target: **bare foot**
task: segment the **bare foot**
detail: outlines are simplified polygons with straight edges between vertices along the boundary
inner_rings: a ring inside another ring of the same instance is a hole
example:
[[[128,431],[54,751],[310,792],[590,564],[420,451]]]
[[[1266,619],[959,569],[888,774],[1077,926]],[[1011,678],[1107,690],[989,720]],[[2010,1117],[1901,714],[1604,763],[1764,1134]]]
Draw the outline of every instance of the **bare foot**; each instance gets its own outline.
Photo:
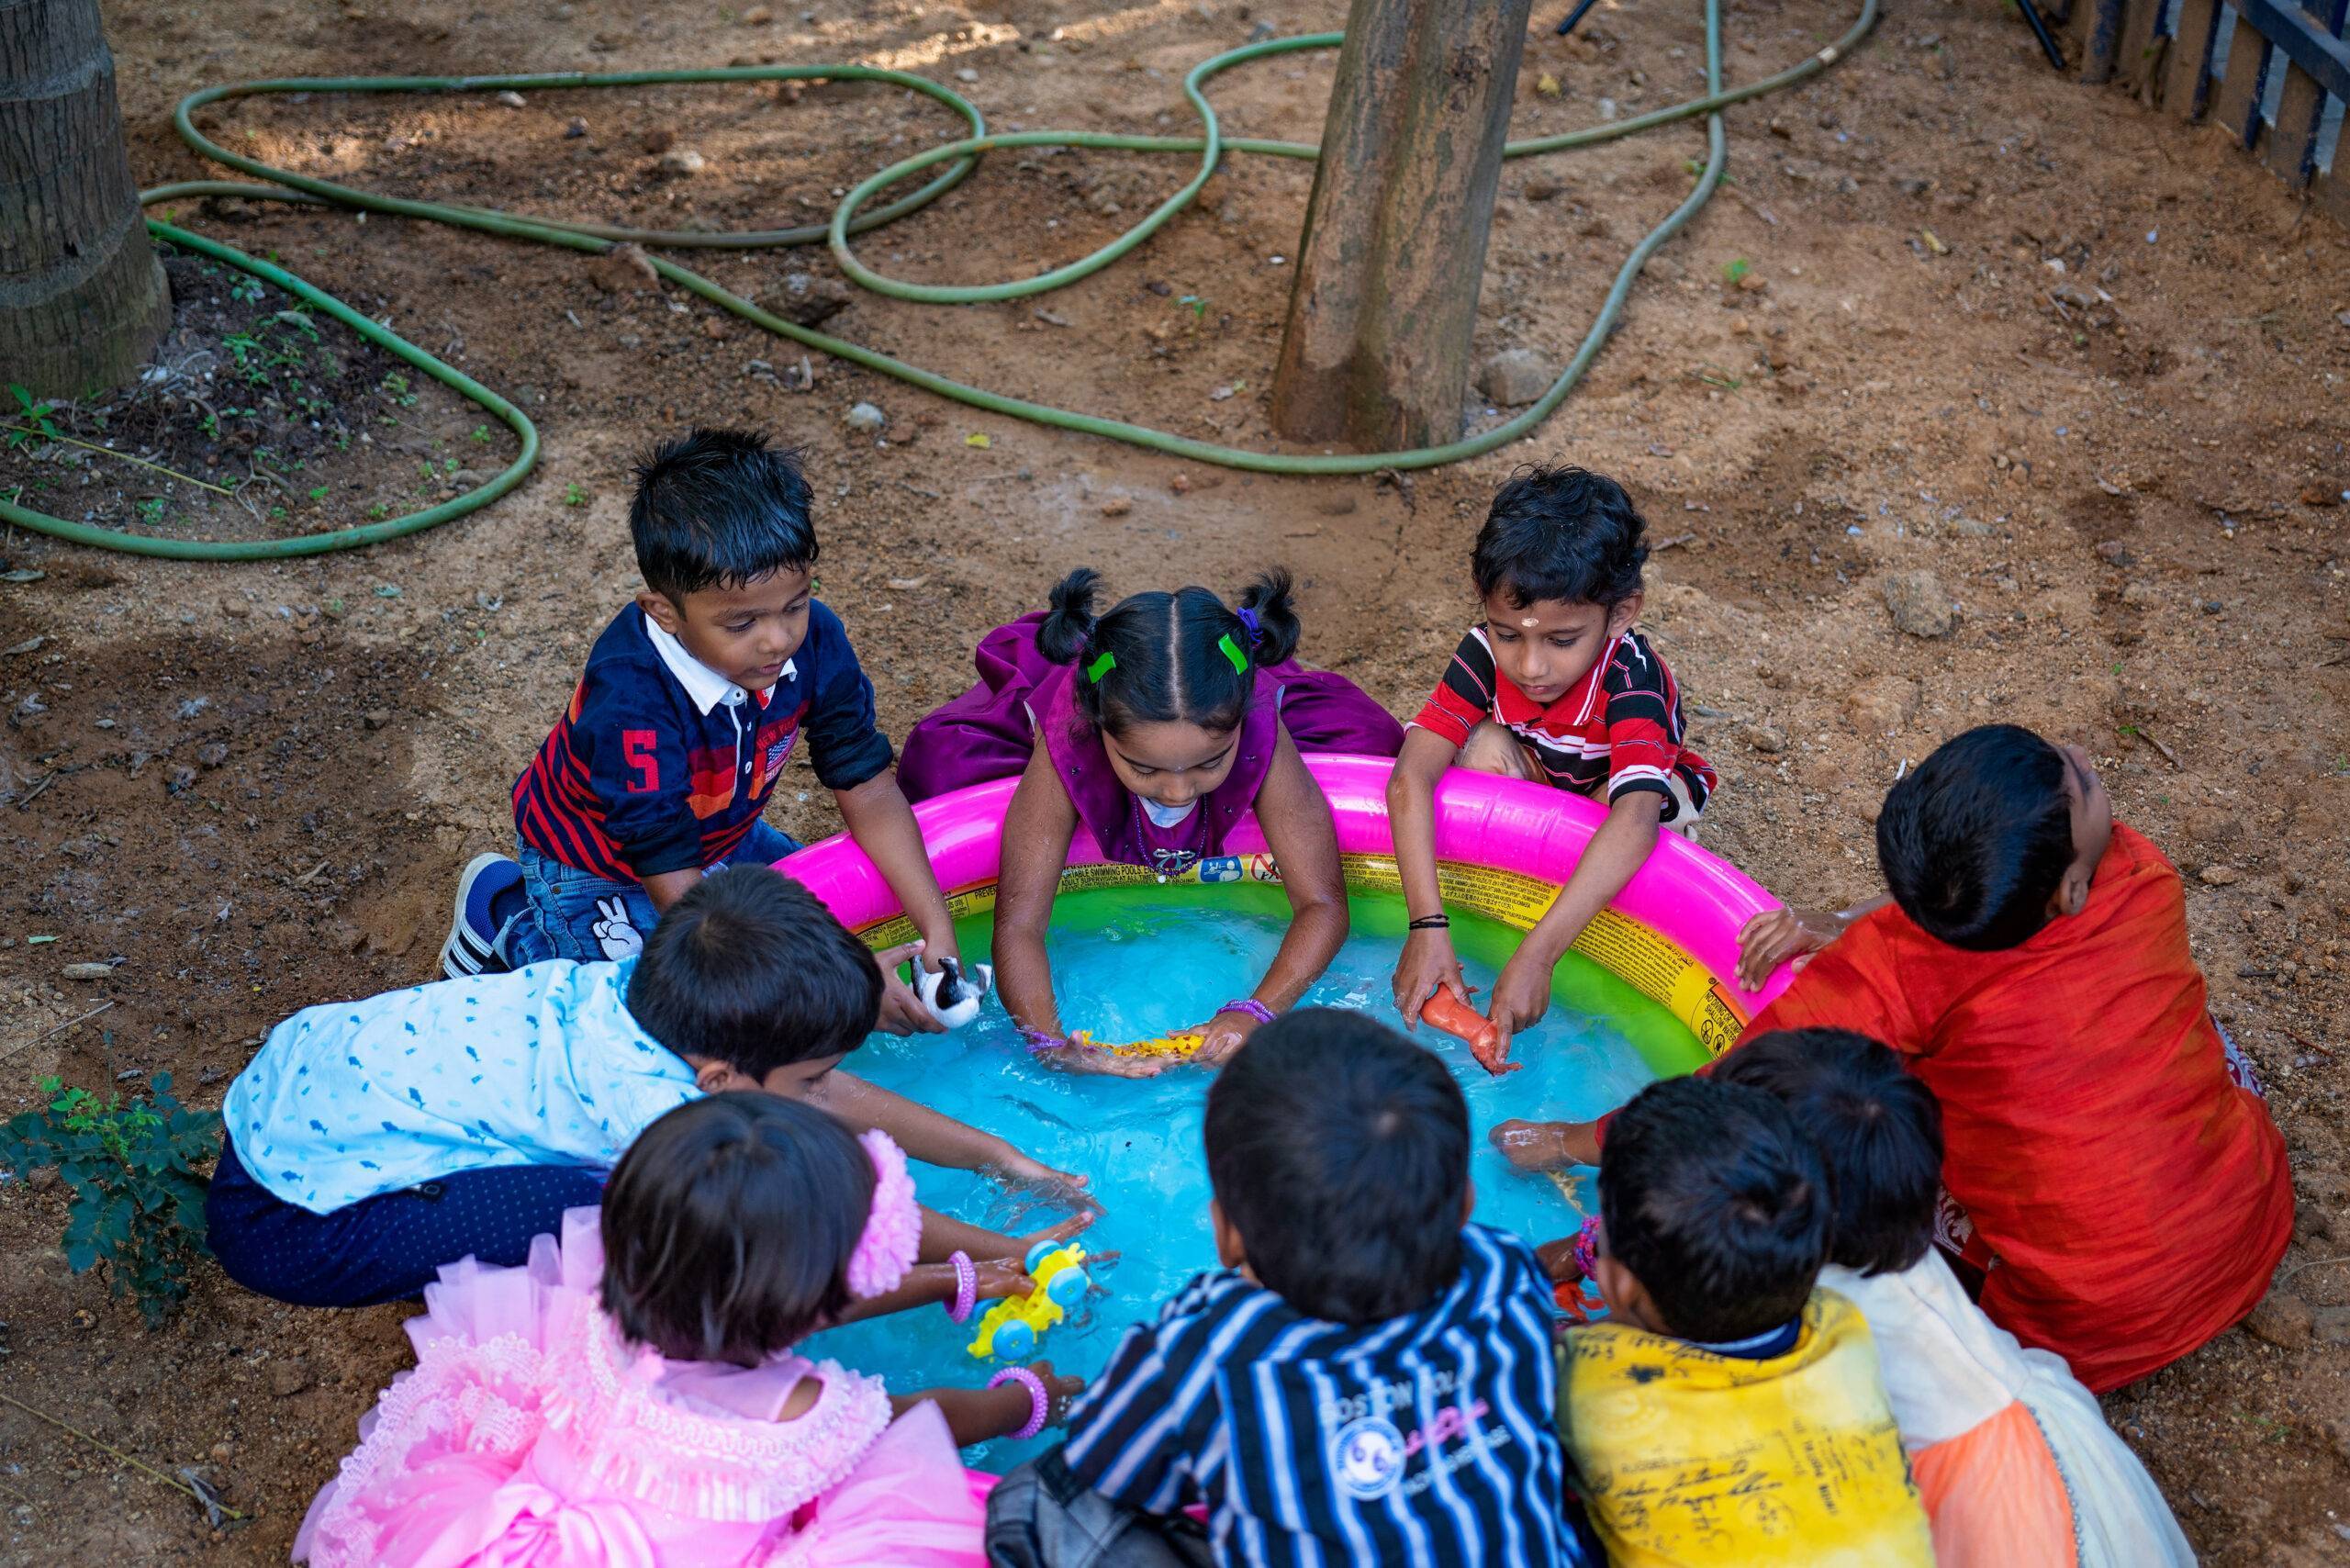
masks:
[[[1599,1152],[1595,1132],[1595,1124],[1569,1122],[1534,1122],[1514,1119],[1502,1122],[1490,1133],[1490,1140],[1517,1170],[1539,1172],[1575,1164],[1597,1164]]]

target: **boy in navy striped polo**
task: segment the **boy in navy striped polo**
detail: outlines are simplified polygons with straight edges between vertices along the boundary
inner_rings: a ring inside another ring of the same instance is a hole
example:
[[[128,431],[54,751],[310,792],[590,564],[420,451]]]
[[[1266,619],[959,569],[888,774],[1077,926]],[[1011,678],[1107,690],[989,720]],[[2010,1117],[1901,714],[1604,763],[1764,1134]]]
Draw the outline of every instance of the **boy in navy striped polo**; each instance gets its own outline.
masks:
[[[663,445],[639,468],[629,523],[644,587],[598,638],[567,708],[513,790],[520,861],[486,854],[466,867],[442,962],[452,979],[557,958],[584,961],[633,957],[659,915],[708,873],[732,861],[769,863],[800,846],[761,817],[803,732],[819,782],[833,791],[850,834],[875,863],[923,938],[926,967],[957,956],[952,922],[910,808],[894,778],[892,745],[876,726],[874,693],[837,615],[812,597],[819,546],[809,518],[810,489],[793,455],[751,432],[699,429]],[[897,1033],[943,1027],[894,972],[888,975],[880,1027]]]
[[[1555,1394],[1550,1281],[1525,1243],[1472,1222],[1467,1111],[1460,1090],[1438,1058],[1359,1013],[1308,1008],[1259,1030],[1231,1059],[1209,1092],[1204,1133],[1221,1270],[1201,1275],[1122,1340],[1106,1369],[1072,1409],[1065,1444],[1006,1477],[989,1500],[990,1562],[1030,1568],[1213,1562],[1218,1564],[1510,1564],[1514,1568],[1577,1568],[1588,1559],[1562,1515],[1562,1452],[1550,1417]]]

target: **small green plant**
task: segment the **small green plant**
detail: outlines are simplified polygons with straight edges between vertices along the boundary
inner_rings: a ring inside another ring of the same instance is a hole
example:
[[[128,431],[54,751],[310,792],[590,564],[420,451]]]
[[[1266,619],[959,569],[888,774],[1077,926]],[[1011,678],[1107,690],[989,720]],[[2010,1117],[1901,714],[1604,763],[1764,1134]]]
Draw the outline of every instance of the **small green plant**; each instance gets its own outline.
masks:
[[[566,485],[563,504],[567,507],[582,507],[588,504],[589,498],[584,487],[576,481]]]
[[[1179,304],[1190,308],[1196,320],[1203,319],[1208,303],[1203,297],[1193,295],[1185,295],[1179,300]]]
[[[487,425],[478,425],[469,434],[468,439],[479,444],[487,445],[491,443],[493,438]]]
[[[386,373],[380,385],[380,388],[394,399],[399,407],[412,407],[418,400],[418,395],[410,389],[410,384],[405,375],[397,372]]]
[[[7,387],[18,404],[18,415],[25,423],[8,430],[6,445],[12,450],[27,444],[38,434],[52,440],[62,439],[62,435],[49,417],[56,411],[54,404],[46,402],[36,403],[26,387],[11,383]]]
[[[1751,271],[1751,265],[1748,259],[1737,256],[1726,263],[1723,268],[1724,280],[1727,285],[1734,286],[1740,283]]]
[[[103,1101],[87,1090],[64,1088],[54,1076],[39,1082],[47,1108],[20,1114],[0,1126],[0,1163],[22,1174],[54,1165],[71,1194],[62,1246],[70,1269],[80,1274],[104,1264],[111,1294],[133,1299],[151,1326],[157,1325],[187,1293],[189,1264],[205,1250],[205,1185],[192,1165],[218,1148],[219,1115],[186,1108],[173,1096],[169,1073],[157,1073],[147,1090],[126,1100],[118,1092]]]
[[[135,509],[142,521],[151,525],[159,524],[162,521],[167,503],[163,498],[148,498],[136,503]]]
[[[308,492],[309,498],[315,501],[323,499],[329,492],[329,487],[325,486],[320,486],[311,488]]]
[[[265,297],[265,287],[260,279],[252,276],[241,275],[229,283],[228,291],[232,298],[258,305]]]
[[[379,502],[372,504],[368,510],[368,517],[374,521],[380,521],[388,516],[390,509],[386,503]]]

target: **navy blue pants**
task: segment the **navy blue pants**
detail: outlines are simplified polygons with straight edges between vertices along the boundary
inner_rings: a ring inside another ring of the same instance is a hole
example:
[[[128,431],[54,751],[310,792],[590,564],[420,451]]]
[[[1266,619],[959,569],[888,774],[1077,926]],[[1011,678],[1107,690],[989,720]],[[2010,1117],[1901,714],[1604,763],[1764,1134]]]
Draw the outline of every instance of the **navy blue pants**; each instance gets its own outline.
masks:
[[[260,1294],[303,1306],[359,1306],[419,1296],[442,1266],[472,1255],[486,1264],[520,1265],[537,1234],[559,1234],[565,1210],[602,1202],[603,1173],[577,1166],[510,1166],[464,1170],[417,1187],[389,1192],[321,1215],[277,1197],[252,1178],[226,1137],[206,1204],[208,1246],[231,1279]]]

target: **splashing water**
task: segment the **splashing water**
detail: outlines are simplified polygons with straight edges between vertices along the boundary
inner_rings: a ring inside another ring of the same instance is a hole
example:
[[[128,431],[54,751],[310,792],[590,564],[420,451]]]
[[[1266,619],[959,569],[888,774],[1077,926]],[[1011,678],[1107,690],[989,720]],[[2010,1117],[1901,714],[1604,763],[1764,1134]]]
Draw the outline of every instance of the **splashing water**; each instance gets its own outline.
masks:
[[[1122,1254],[1094,1274],[1102,1288],[1044,1340],[1040,1357],[1089,1379],[1102,1370],[1125,1327],[1154,1317],[1160,1303],[1197,1272],[1215,1266],[1202,1134],[1209,1071],[1183,1067],[1144,1081],[1066,1076],[1034,1062],[993,996],[978,1020],[957,1035],[872,1038],[843,1065],[856,1074],[1003,1137],[1047,1165],[1089,1176],[1104,1215],[1082,1238],[1087,1249]],[[1597,1201],[1589,1170],[1533,1178],[1517,1172],[1485,1141],[1488,1129],[1506,1117],[1588,1118],[1615,1107],[1656,1076],[1693,1066],[1698,1047],[1670,1014],[1578,954],[1569,957],[1550,1014],[1511,1047],[1525,1070],[1496,1080],[1475,1064],[1464,1044],[1424,1025],[1416,1036],[1451,1067],[1470,1105],[1477,1218],[1536,1242],[1571,1235]],[[1202,1023],[1225,1001],[1249,994],[1286,931],[1287,905],[1274,888],[1241,887],[1071,892],[1058,900],[1049,948],[1064,1025],[1112,1042],[1156,1036]],[[933,1307],[832,1331],[811,1341],[806,1353],[886,1378],[892,1393],[981,1383],[998,1367],[966,1353],[977,1319],[958,1328]],[[1360,1009],[1394,1025],[1391,979],[1404,921],[1400,899],[1361,895],[1352,901],[1352,935],[1303,1004]],[[1065,1213],[973,1175],[914,1165],[922,1201],[946,1214],[1016,1235],[1052,1223]],[[1471,985],[1485,991],[1519,934],[1454,911],[1452,932]],[[1001,1471],[1058,1441],[1052,1431],[1028,1443],[991,1442],[966,1451],[968,1463]],[[988,934],[983,921],[958,932],[966,958],[979,958]]]

